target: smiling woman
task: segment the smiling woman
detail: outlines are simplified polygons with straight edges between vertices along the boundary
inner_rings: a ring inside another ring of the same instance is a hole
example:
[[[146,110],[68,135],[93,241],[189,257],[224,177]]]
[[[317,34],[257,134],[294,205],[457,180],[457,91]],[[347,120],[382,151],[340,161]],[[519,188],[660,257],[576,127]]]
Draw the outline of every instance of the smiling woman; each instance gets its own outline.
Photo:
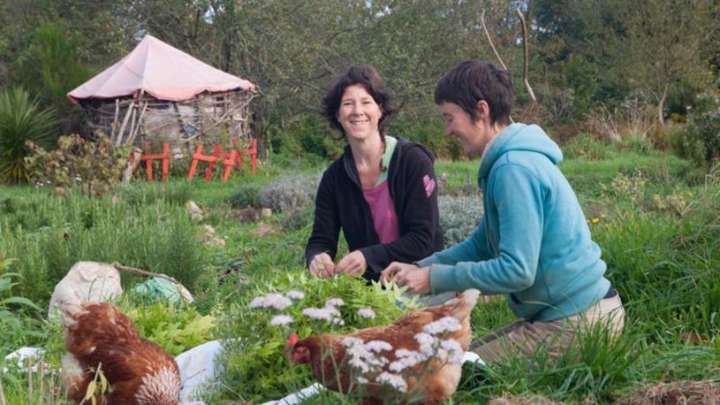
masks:
[[[348,144],[343,154],[324,173],[317,193],[313,231],[305,251],[306,262],[312,274],[321,277],[329,277],[340,273],[360,275],[369,280],[377,280],[382,270],[393,261],[414,261],[442,248],[442,237],[439,227],[436,186],[432,154],[421,145],[385,134],[389,118],[396,111],[390,101],[390,94],[376,70],[367,64],[352,67],[335,81],[324,98],[323,112],[332,127],[344,133]],[[342,229],[351,252],[335,263],[339,229]]]

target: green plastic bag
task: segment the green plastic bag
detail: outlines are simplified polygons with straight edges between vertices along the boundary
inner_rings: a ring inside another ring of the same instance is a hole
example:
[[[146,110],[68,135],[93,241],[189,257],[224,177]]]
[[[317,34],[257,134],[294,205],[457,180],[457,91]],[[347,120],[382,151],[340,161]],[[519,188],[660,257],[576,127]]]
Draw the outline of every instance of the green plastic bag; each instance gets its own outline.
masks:
[[[147,304],[151,304],[161,300],[177,305],[181,304],[183,302],[183,298],[177,285],[165,278],[159,277],[155,277],[135,286],[131,291],[134,294],[138,296]]]

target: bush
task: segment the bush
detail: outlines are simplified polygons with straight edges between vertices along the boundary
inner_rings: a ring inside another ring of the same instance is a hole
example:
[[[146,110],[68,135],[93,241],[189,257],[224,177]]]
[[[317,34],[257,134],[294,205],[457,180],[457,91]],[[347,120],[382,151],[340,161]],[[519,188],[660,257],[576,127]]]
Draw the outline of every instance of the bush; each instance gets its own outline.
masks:
[[[303,365],[291,366],[283,352],[289,335],[294,332],[301,338],[320,333],[344,333],[355,329],[387,324],[399,318],[403,313],[396,304],[396,299],[401,299],[399,291],[393,289],[383,290],[380,285],[366,286],[364,279],[348,277],[343,275],[329,279],[311,278],[306,271],[289,273],[284,271],[278,273],[266,284],[257,286],[253,294],[230,308],[220,328],[223,336],[230,339],[221,358],[224,374],[220,385],[225,392],[215,394],[252,401],[262,401],[276,399],[296,390],[310,385],[313,381],[311,368]],[[324,308],[327,300],[334,297],[344,299],[344,305],[337,307],[345,324],[341,325],[325,321],[311,319],[301,313],[304,308]],[[271,292],[288,295],[291,290],[302,291],[304,298],[293,299],[291,305],[281,311],[272,309],[254,308],[250,301]],[[293,321],[289,326],[273,326],[269,323],[273,317],[281,313],[292,317]],[[372,319],[362,318],[357,312],[360,308],[371,308],[377,315]]]
[[[438,203],[439,207],[441,229],[443,229],[445,245],[449,246],[465,240],[478,225],[483,213],[481,198],[477,195],[463,196],[443,196],[439,197]]]
[[[602,160],[608,158],[609,152],[608,142],[598,139],[590,133],[580,133],[569,141],[562,145],[562,151],[565,159],[570,159],[583,158],[589,160]]]
[[[20,88],[14,88],[0,93],[0,182],[12,184],[25,183],[30,179],[24,158],[32,152],[25,142],[30,142],[47,147],[53,144],[53,129],[57,122],[52,111],[40,109],[36,101],[31,100],[27,92]]]
[[[695,108],[691,110],[689,117],[689,121],[686,132],[683,136],[675,138],[674,146],[682,156],[694,161],[697,165],[705,167],[710,167],[715,161],[720,160],[720,102],[717,97],[705,96],[700,99]]]
[[[127,164],[128,150],[123,147],[114,147],[107,137],[99,136],[96,141],[89,141],[77,135],[60,136],[58,143],[58,149],[50,152],[45,151],[42,147],[31,142],[29,146],[33,154],[25,159],[30,177],[35,184],[52,186],[56,192],[63,193],[71,189],[78,189],[84,194],[90,196],[98,196],[111,190],[121,179],[122,173]]]
[[[261,186],[255,183],[243,183],[240,187],[230,198],[230,205],[234,208],[254,207],[257,208],[261,206],[260,200]]]
[[[271,208],[275,211],[282,212],[299,210],[309,205],[314,201],[314,197],[319,183],[319,179],[317,175],[293,175],[278,178],[269,185],[263,189],[260,195],[260,202],[263,207],[267,208]]]

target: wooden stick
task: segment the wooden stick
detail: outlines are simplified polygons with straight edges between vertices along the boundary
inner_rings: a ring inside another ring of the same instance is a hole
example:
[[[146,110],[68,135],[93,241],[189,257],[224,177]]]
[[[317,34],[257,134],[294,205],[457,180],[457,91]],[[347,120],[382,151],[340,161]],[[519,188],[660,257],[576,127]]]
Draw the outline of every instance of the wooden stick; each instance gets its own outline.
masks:
[[[41,360],[38,365],[39,383],[39,388],[40,402],[41,404],[45,402],[44,399],[44,388],[45,390],[44,383],[44,362]]]
[[[497,59],[503,68],[507,71],[509,71],[506,65],[497,50],[493,42],[485,23],[485,10],[483,9],[481,16],[481,24],[483,28],[486,37]]]
[[[137,108],[133,108],[130,121],[130,125],[128,131],[128,138],[131,136],[134,131],[136,124]],[[126,141],[127,143],[127,137],[126,139],[125,143]]]
[[[2,378],[0,378],[0,405],[7,405],[7,403],[4,394],[4,389],[2,383]]]
[[[139,131],[140,126],[142,125],[142,121],[144,117],[145,111],[146,111],[148,106],[148,102],[146,101],[143,105],[143,106],[138,118],[137,125],[133,131],[131,133],[126,142],[127,145],[132,145],[134,142],[136,136]]]
[[[31,363],[31,359],[27,359],[26,365],[28,370],[28,403],[33,403],[33,375]]]
[[[181,283],[174,278],[165,274],[152,272],[137,268],[122,265],[114,261],[111,265],[115,268],[120,271],[142,275],[147,276],[151,276],[164,278],[170,281],[176,285],[179,289],[181,296],[185,299],[191,302],[193,301],[192,295],[189,292]]]
[[[132,160],[128,160],[128,164],[123,173],[122,180],[122,184],[128,184],[134,172],[137,168],[141,162],[142,149],[138,148],[134,148],[131,154]]]
[[[122,137],[123,137],[123,133],[130,117],[131,113],[134,108],[134,99],[130,104],[126,113],[122,124],[116,139],[115,143],[118,147],[121,143]]]
[[[111,132],[110,137],[111,143],[115,136],[115,131],[117,128],[117,123],[119,115],[119,99],[115,98],[115,109],[114,118],[111,127]]]
[[[526,23],[524,15],[520,8],[517,8],[516,11],[520,19],[523,36],[524,60],[524,69],[523,73],[525,86],[528,92],[528,94],[533,104],[537,103],[537,99],[533,90],[529,82],[529,61],[528,38],[528,32]]]

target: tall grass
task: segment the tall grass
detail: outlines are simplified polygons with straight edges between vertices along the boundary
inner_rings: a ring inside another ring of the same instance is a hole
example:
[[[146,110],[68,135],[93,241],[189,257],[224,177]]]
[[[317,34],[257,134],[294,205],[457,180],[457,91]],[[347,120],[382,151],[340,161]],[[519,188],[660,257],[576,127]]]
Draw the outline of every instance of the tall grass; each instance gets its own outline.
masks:
[[[184,207],[163,199],[155,200],[146,205],[136,205],[132,199],[112,201],[111,197],[92,199],[74,194],[63,197],[47,196],[41,199],[33,198],[11,197],[0,202],[0,249],[8,255],[19,259],[12,269],[22,275],[24,281],[18,288],[19,293],[39,303],[47,303],[53,288],[75,262],[82,260],[110,262],[117,262],[173,276],[191,289],[199,287],[198,283],[207,265],[205,251]]]

